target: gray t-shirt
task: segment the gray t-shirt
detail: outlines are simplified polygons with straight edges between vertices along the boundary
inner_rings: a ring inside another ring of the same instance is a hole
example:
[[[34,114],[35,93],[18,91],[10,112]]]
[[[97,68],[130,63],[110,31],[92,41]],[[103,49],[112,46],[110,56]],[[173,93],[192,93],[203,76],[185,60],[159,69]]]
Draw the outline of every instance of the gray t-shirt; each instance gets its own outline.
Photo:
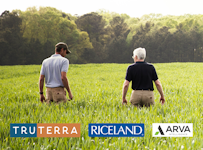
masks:
[[[69,60],[67,58],[63,57],[59,54],[55,54],[50,57],[46,59],[42,62],[42,66],[41,69],[40,74],[45,76],[45,86],[48,87],[54,88],[55,87],[64,87],[63,83],[62,82],[61,76],[61,72],[67,72],[68,70],[69,64]]]

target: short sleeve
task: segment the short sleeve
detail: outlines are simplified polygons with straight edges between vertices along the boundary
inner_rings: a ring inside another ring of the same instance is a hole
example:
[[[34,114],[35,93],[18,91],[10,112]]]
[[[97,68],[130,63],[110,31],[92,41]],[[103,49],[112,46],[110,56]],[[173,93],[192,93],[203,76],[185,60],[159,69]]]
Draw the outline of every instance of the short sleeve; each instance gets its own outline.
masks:
[[[67,58],[63,63],[62,65],[61,72],[67,72],[69,67],[69,60]]]
[[[45,70],[44,63],[43,61],[40,73],[40,75],[45,75]]]
[[[153,65],[153,67],[152,80],[155,81],[158,79],[158,76],[154,67]]]
[[[130,67],[130,65],[127,70],[125,79],[129,81],[129,83],[132,79],[132,76],[130,70],[131,70]]]

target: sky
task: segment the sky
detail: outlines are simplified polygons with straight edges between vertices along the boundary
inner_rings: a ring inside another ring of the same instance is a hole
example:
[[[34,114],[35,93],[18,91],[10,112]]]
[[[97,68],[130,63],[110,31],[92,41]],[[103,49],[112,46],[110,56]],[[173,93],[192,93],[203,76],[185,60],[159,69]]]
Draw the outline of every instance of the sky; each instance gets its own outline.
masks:
[[[8,10],[11,12],[12,10],[19,9],[23,11],[25,11],[28,7],[32,7],[35,6],[38,8],[41,6],[45,7],[46,6],[53,7],[63,12],[68,13],[74,15],[76,14],[80,16],[91,12],[95,12],[101,10],[105,10],[111,12],[115,12],[121,14],[126,14],[130,16],[131,17],[142,17],[143,15],[152,13],[166,15],[175,15],[177,16],[187,14],[203,14],[203,10],[202,6],[203,4],[203,0],[54,0],[5,0],[0,6],[0,13],[5,12],[3,11]]]

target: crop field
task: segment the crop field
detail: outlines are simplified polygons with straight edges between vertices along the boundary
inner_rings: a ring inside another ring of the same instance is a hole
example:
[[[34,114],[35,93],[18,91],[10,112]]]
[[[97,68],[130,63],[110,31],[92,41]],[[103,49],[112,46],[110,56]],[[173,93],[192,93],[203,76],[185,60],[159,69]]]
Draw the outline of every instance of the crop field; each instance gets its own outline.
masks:
[[[166,102],[163,106],[159,103],[159,94],[155,87],[155,103],[154,107],[139,109],[132,107],[129,102],[126,106],[122,106],[122,88],[125,77],[126,70],[129,64],[87,64],[81,65],[71,64],[67,74],[74,100],[63,104],[56,105],[54,104],[50,105],[42,104],[39,99],[39,91],[38,86],[39,74],[41,65],[15,66],[0,66],[0,149],[10,150],[11,149],[23,150],[42,149],[51,150],[74,149],[90,150],[88,149],[109,150],[113,149],[125,150],[127,149],[132,150],[136,149],[141,150],[172,150],[176,149],[185,150],[203,150],[203,63],[164,63],[162,64],[153,64],[157,71],[158,76],[162,84],[165,96]],[[16,138],[10,137],[10,123],[81,123],[81,138]],[[97,137],[93,138],[88,136],[88,123],[144,123],[145,127],[145,137],[110,137],[106,138],[102,137]],[[152,123],[193,123],[193,137],[152,137]],[[130,84],[128,91],[127,96],[128,103],[132,92]]]

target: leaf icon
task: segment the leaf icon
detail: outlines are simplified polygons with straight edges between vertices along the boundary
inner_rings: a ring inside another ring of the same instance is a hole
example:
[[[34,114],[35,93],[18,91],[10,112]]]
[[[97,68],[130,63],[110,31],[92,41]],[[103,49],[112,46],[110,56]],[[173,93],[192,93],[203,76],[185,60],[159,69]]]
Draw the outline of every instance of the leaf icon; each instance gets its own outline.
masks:
[[[159,133],[160,132],[156,132],[155,135],[158,135]]]

